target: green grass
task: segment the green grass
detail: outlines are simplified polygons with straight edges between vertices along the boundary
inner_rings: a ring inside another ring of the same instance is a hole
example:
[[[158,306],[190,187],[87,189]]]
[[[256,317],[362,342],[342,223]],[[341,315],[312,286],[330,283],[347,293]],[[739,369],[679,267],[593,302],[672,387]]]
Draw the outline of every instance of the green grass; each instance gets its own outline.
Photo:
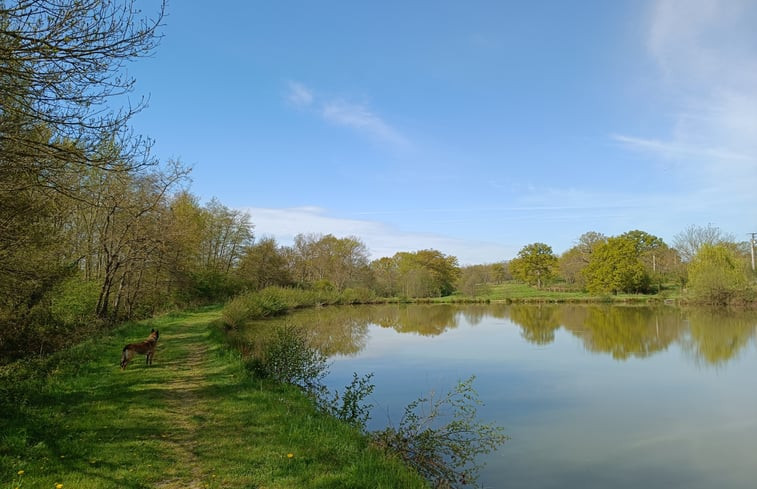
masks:
[[[546,287],[541,289],[513,281],[490,286],[488,291],[473,298],[456,294],[434,300],[434,302],[449,302],[464,301],[473,299],[483,301],[498,302],[502,301],[523,302],[566,302],[570,303],[593,302],[651,302],[669,299],[680,299],[680,290],[676,288],[667,288],[660,294],[638,294],[594,295],[581,291],[562,290],[557,287]]]
[[[419,476],[370,445],[361,432],[316,411],[311,402],[296,389],[250,378],[237,354],[228,350],[210,323],[221,316],[218,308],[198,312],[172,315],[146,322],[129,324],[86,343],[47,358],[16,363],[0,369],[0,488],[52,488],[59,482],[66,488],[404,488],[427,487]],[[144,357],[137,357],[124,372],[117,367],[123,344],[145,338],[152,327],[159,328],[161,335],[153,366],[144,366]]]

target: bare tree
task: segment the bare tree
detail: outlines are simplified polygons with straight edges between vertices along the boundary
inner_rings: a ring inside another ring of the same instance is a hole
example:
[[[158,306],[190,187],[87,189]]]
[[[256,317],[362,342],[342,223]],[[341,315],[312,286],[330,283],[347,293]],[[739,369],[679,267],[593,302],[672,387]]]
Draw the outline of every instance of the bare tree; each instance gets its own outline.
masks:
[[[165,0],[159,3],[153,18],[142,18],[134,0],[20,0],[9,6],[0,0],[0,158],[3,165],[25,163],[37,174],[39,184],[66,191],[59,174],[80,170],[82,165],[110,168],[115,160],[108,155],[99,159],[97,149],[104,138],[112,138],[121,152],[117,161],[137,165],[150,163],[149,158],[143,158],[150,143],[129,133],[127,121],[146,105],[143,98],[133,104],[127,100],[120,109],[109,108],[108,103],[131,92],[134,86],[134,79],[125,75],[123,68],[127,62],[151,54],[160,39],[158,32],[165,10]]]
[[[715,245],[728,242],[734,242],[735,238],[732,235],[725,233],[719,228],[708,223],[706,226],[691,225],[681,232],[675,235],[673,239],[673,246],[678,252],[683,262],[690,262],[703,245]]]

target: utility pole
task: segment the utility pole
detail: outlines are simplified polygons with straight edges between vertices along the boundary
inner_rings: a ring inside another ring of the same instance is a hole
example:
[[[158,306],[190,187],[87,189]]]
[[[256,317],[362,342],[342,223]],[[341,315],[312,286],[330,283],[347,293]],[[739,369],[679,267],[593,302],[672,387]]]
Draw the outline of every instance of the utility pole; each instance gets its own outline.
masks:
[[[755,237],[757,236],[757,233],[747,233],[751,235],[751,241],[750,239],[751,247],[751,264],[752,270],[754,273],[755,269],[755,247],[756,241]]]

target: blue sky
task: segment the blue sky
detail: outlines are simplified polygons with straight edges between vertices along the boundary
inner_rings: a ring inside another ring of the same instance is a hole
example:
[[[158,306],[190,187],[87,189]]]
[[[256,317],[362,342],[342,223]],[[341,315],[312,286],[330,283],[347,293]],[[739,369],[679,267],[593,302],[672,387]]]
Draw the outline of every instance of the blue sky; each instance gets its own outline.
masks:
[[[374,258],[431,247],[458,257],[462,265],[511,259],[526,244],[545,241],[557,254],[569,249],[583,232],[596,231],[612,235],[639,228],[670,241],[690,224],[712,224],[744,240],[757,226],[757,3],[748,0],[544,1],[293,2],[171,2],[162,41],[155,55],[128,67],[137,82],[136,95],[149,94],[150,106],[132,121],[136,132],[155,138],[155,154],[161,159],[176,158],[193,167],[191,190],[205,201],[216,196],[227,206],[249,211],[257,236],[269,235],[286,245],[300,231],[361,237]]]

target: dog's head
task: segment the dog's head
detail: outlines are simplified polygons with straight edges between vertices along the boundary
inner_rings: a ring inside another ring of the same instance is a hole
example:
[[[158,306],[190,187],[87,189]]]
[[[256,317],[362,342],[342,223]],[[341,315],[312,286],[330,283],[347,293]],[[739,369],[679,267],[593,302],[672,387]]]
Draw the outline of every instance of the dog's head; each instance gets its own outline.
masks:
[[[154,338],[155,341],[157,341],[159,337],[159,330],[152,328],[151,331],[149,338]]]

